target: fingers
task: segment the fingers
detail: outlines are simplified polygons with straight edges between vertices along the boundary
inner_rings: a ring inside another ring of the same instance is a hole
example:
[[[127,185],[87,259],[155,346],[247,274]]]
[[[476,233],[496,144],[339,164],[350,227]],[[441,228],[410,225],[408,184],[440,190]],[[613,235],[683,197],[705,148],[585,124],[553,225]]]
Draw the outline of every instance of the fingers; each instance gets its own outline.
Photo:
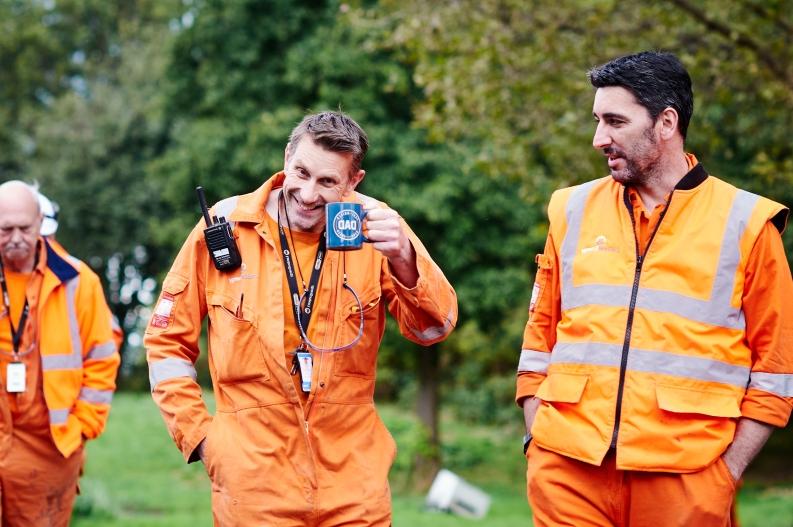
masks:
[[[399,215],[393,209],[381,208],[369,209],[368,208],[364,222],[364,234],[371,242],[387,242],[398,241],[402,235],[402,228]]]

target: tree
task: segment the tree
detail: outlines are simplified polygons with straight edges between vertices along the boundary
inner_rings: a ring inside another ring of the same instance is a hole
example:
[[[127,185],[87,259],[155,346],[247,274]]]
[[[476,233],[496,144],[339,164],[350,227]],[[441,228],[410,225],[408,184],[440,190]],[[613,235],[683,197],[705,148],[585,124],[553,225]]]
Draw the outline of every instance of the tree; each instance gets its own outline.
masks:
[[[29,146],[17,160],[19,175],[41,182],[43,192],[61,205],[58,238],[74,254],[86,260],[102,277],[111,308],[127,332],[136,329],[141,310],[151,302],[156,285],[151,276],[162,266],[157,247],[148,242],[149,219],[158,207],[157,188],[144,180],[145,166],[161,151],[164,129],[158,83],[166,62],[162,50],[174,33],[170,23],[179,12],[177,8],[171,11],[161,2],[135,1],[113,3],[72,0],[48,4],[26,3],[26,11],[40,16],[40,22],[28,18],[21,21],[20,33],[40,33],[44,42],[54,41],[58,53],[46,70],[31,76],[19,75],[36,81],[16,87],[24,92],[47,93],[47,97],[36,97],[34,103],[19,102],[20,112],[27,120],[13,129],[26,137]],[[122,384],[131,365],[141,361],[123,354]],[[181,8],[178,2],[170,7]]]
[[[530,5],[516,0],[457,1],[431,5],[419,1],[395,2],[384,0],[386,11],[377,17],[395,25],[390,41],[405,48],[416,65],[416,80],[427,96],[417,107],[418,124],[429,127],[435,137],[467,144],[484,144],[492,147],[467,152],[470,160],[495,177],[511,176],[520,180],[535,203],[546,201],[550,190],[605,174],[602,160],[588,146],[593,130],[590,114],[593,93],[584,74],[589,68],[617,56],[645,49],[664,49],[677,53],[693,75],[697,105],[689,139],[690,146],[713,173],[788,204],[793,200],[789,183],[793,159],[789,138],[793,130],[793,45],[793,10],[789,0],[746,2],[668,0],[646,4],[585,0],[540,1]]]

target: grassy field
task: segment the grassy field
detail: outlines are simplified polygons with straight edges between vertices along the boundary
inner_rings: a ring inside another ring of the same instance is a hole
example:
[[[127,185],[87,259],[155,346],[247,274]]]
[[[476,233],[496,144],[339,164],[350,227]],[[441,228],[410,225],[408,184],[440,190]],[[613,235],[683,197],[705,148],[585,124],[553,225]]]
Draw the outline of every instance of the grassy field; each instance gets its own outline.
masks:
[[[116,394],[108,428],[104,436],[88,445],[88,459],[72,523],[76,527],[122,526],[127,527],[199,527],[212,525],[209,482],[201,463],[186,465],[168,436],[158,411],[148,394]],[[521,436],[516,422],[515,429],[476,427],[457,424],[447,415],[443,421],[445,466],[488,492],[494,500],[488,515],[483,521],[466,520],[449,515],[424,511],[423,497],[402,491],[411,451],[420,441],[415,423],[410,413],[393,406],[383,406],[380,411],[401,448],[391,476],[394,493],[394,527],[429,527],[463,526],[512,527],[532,525],[524,492],[524,460],[516,452],[514,439]],[[771,486],[749,484],[741,491],[739,510],[743,527],[793,527],[793,482]]]

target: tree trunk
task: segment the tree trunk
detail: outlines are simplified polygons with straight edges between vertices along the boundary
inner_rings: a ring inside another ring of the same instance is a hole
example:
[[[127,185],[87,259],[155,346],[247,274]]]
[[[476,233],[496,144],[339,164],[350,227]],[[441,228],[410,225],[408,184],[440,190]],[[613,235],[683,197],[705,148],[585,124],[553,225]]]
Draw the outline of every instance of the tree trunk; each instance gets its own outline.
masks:
[[[417,450],[413,462],[412,487],[416,490],[424,492],[429,489],[433,479],[441,465],[439,426],[439,387],[440,369],[439,346],[435,344],[428,348],[421,348],[417,350],[418,355],[417,366],[418,389],[417,393],[416,410],[423,430],[424,444]]]

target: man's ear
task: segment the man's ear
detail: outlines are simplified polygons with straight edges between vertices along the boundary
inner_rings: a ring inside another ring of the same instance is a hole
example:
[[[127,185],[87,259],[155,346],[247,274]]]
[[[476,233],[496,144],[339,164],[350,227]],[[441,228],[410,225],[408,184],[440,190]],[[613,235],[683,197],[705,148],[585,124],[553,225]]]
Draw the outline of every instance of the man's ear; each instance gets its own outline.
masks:
[[[667,140],[671,139],[678,130],[678,123],[679,117],[676,110],[668,106],[658,117],[657,122],[660,126],[659,130],[662,139]]]
[[[365,170],[358,170],[355,174],[350,177],[349,191],[354,191],[364,178],[365,176]]]

